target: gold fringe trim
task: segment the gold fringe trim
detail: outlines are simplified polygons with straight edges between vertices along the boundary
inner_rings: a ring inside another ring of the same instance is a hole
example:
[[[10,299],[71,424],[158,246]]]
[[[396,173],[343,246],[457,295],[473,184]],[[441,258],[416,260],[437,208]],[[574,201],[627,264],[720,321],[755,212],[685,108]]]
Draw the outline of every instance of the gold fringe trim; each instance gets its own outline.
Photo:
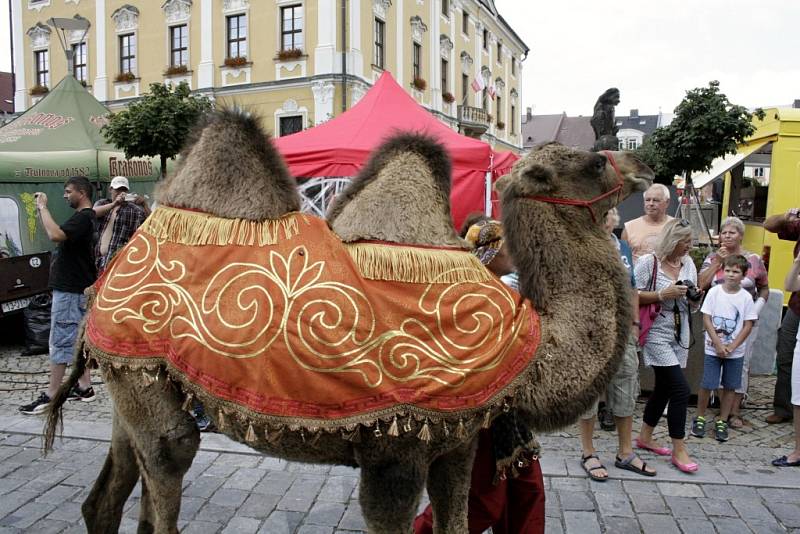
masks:
[[[478,258],[468,251],[430,249],[407,246],[386,245],[375,243],[343,243],[344,247],[349,253],[364,278],[374,280],[396,281],[411,283],[431,283],[488,282],[493,280],[493,275],[483,266]]]
[[[140,227],[141,231],[161,240],[192,246],[205,245],[227,245],[258,246],[273,245],[282,240],[288,240],[299,233],[298,220],[303,215],[296,213],[290,213],[279,219],[274,220],[254,221],[243,219],[226,219],[209,214],[168,207],[160,206],[150,215]]]

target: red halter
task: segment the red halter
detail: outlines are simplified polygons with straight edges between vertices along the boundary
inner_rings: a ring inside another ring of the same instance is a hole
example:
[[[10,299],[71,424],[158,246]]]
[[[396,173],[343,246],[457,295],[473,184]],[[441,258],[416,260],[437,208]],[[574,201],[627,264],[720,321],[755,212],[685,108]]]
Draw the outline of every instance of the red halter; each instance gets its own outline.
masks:
[[[593,220],[596,224],[597,220],[592,205],[616,193],[617,195],[617,204],[619,204],[620,196],[624,183],[624,179],[611,152],[606,150],[602,152],[607,158],[619,179],[615,187],[604,193],[589,200],[568,199],[537,196],[526,196],[526,198],[552,204],[569,205],[587,208]]]

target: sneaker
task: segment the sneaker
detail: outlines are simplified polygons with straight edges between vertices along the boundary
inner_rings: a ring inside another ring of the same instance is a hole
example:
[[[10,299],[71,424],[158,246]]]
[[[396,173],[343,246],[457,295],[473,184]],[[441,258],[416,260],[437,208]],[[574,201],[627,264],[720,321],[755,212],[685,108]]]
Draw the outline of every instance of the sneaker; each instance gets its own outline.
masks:
[[[19,407],[19,411],[24,414],[29,415],[35,415],[40,414],[47,410],[48,407],[51,400],[49,396],[43,391],[38,398],[34,401],[28,404]]]
[[[716,440],[722,442],[728,441],[729,437],[728,432],[728,426],[726,422],[721,420],[717,420],[715,424],[715,430]]]
[[[70,401],[77,401],[90,402],[94,400],[96,396],[94,391],[92,387],[90,386],[84,390],[85,389],[81,389],[77,384],[70,390],[67,400]]]
[[[704,416],[699,416],[693,419],[691,431],[691,435],[698,438],[703,438],[705,435],[705,430],[706,420]]]

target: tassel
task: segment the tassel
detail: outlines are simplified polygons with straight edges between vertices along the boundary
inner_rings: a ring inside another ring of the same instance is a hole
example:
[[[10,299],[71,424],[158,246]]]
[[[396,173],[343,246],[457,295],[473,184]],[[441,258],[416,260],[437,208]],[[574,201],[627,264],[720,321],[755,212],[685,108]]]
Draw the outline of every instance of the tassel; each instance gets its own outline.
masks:
[[[404,424],[403,429],[404,432],[410,432],[412,429],[412,417],[413,416],[409,415],[407,422]]]
[[[427,443],[431,442],[432,435],[429,428],[428,420],[426,419],[419,433],[417,434],[417,438]]]
[[[380,429],[380,423],[381,422],[377,421],[375,423],[375,429],[373,432],[374,436],[377,438],[378,438],[382,437],[382,433]]]
[[[245,441],[252,443],[256,441],[257,439],[252,423],[250,423],[247,430],[245,437]]]
[[[306,441],[305,434],[303,429],[300,429],[300,437],[302,442],[305,443]]]
[[[153,384],[154,380],[154,378],[145,370],[142,371],[143,379],[143,381],[147,387]]]
[[[395,415],[391,424],[387,432],[389,436],[395,437],[399,436],[399,432],[398,425],[397,416]]]
[[[361,441],[360,429],[360,425],[357,425],[355,428],[345,439],[351,442],[356,443],[360,443]]]
[[[279,440],[282,435],[284,431],[284,427],[280,427],[277,432],[274,433],[267,438],[270,443],[275,443]]]
[[[312,438],[310,442],[310,445],[316,445],[319,441],[323,431],[319,431],[314,433]]]
[[[194,395],[190,391],[186,396],[185,400],[182,406],[182,410],[185,411],[189,411],[191,408]]]
[[[511,409],[506,400],[504,400],[502,409],[504,413],[508,413],[510,410]]]
[[[446,421],[443,421],[443,432],[445,437],[448,437],[449,435],[449,429],[447,425]]]
[[[491,424],[491,411],[486,410],[488,411],[485,413],[483,423],[481,428],[486,429],[490,428]]]
[[[464,427],[463,419],[459,418],[459,422],[455,433],[456,438],[460,439],[464,439],[466,436],[465,425]]]
[[[221,408],[218,411],[218,416],[217,425],[220,430],[225,430],[227,425],[226,422],[224,414]]]

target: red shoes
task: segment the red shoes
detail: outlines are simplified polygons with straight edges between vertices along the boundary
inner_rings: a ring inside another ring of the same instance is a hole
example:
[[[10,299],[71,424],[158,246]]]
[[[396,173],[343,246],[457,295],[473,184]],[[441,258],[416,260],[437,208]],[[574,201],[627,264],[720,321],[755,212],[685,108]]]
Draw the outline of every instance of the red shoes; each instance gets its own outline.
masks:
[[[646,444],[637,437],[635,444],[637,448],[647,450],[657,455],[664,456],[669,456],[672,454],[672,450],[666,447],[653,447]]]
[[[699,468],[698,464],[693,462],[684,464],[678,461],[674,455],[671,458],[671,463],[677,468],[681,471],[685,473],[692,473],[696,472]]]

